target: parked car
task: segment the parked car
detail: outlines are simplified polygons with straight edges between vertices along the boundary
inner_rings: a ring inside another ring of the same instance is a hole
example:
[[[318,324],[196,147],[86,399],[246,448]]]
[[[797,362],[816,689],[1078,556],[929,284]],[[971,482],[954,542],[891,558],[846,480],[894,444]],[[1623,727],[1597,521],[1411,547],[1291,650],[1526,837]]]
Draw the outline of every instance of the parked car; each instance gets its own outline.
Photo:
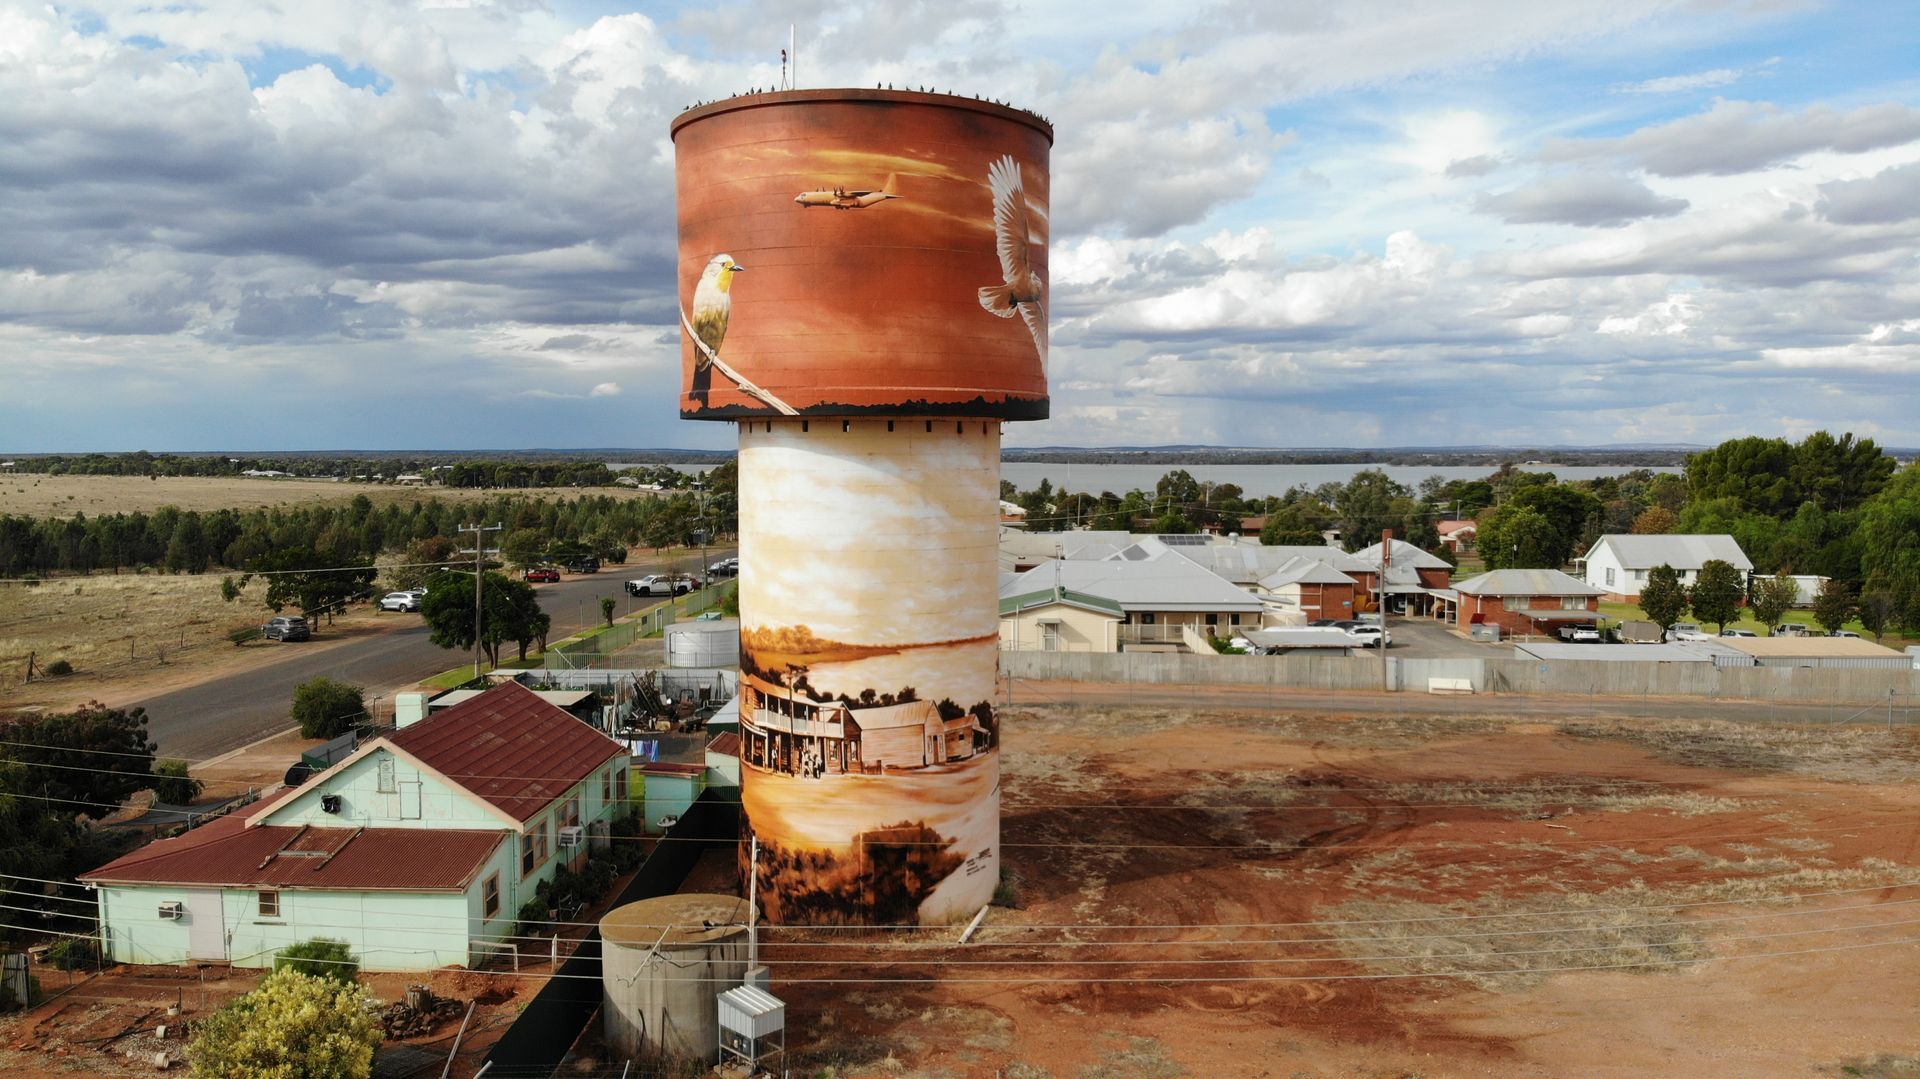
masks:
[[[636,596],[649,595],[681,595],[692,591],[696,584],[693,578],[685,575],[673,574],[655,574],[625,582],[625,588],[628,594]]]
[[[311,628],[303,616],[276,616],[261,627],[262,636],[269,640],[286,641],[306,641],[311,639]]]
[[[566,567],[571,573],[586,574],[597,573],[601,567],[600,559],[592,557],[586,557],[569,562]]]
[[[727,558],[710,564],[708,568],[710,575],[717,577],[730,577],[737,576],[739,571],[739,563],[737,558]]]
[[[1391,645],[1391,637],[1389,632],[1378,626],[1359,624],[1344,627],[1348,635],[1361,647],[1375,647],[1383,644]]]
[[[1813,632],[1807,625],[1800,623],[1783,623],[1774,629],[1772,635],[1783,637],[1799,637],[1804,638],[1814,636]]]
[[[1719,636],[1726,638],[1749,638],[1758,637],[1754,631],[1736,628],[1723,628],[1720,632]]]
[[[390,592],[379,601],[378,608],[382,611],[395,611],[416,612],[420,610],[421,604],[421,598],[413,593],[404,591]]]
[[[1696,642],[1713,640],[1712,636],[1703,631],[1698,624],[1687,622],[1676,622],[1666,632],[1666,639],[1670,642]]]
[[[407,593],[418,597],[423,598],[427,595],[429,590],[423,586],[402,590]]]
[[[1860,634],[1856,632],[1847,630],[1834,630],[1828,635],[1832,637],[1843,638],[1861,639]]]
[[[559,570],[552,567],[534,567],[525,571],[524,578],[526,582],[540,582],[551,583],[560,581],[561,577]]]
[[[1572,643],[1603,643],[1603,635],[1598,628],[1591,626],[1575,626],[1567,634],[1565,639]]]
[[[1347,624],[1346,620],[1323,618],[1309,621],[1306,625],[1310,628],[1333,627],[1337,627]]]

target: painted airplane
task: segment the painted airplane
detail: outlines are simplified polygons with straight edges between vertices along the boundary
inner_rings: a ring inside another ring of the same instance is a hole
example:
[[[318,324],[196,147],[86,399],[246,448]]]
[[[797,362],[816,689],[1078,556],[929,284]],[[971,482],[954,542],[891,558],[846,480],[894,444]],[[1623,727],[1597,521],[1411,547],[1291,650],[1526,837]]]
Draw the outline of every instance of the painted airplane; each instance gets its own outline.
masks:
[[[831,190],[804,191],[793,200],[804,207],[828,207],[845,210],[869,207],[891,199],[903,197],[894,191],[896,183],[894,174],[890,174],[884,186],[878,190],[850,190],[837,186]]]

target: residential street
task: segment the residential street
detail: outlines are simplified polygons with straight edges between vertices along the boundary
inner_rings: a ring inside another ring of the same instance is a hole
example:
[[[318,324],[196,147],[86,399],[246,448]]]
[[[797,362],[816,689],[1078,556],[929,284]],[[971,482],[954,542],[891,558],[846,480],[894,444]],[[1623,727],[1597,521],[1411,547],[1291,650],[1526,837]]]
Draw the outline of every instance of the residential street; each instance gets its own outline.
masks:
[[[289,727],[288,710],[295,688],[306,679],[326,676],[364,687],[370,700],[379,693],[381,716],[391,716],[393,693],[456,665],[462,654],[430,644],[427,627],[417,614],[392,614],[383,617],[404,621],[404,627],[369,637],[330,641],[323,625],[312,642],[280,645],[254,669],[128,703],[147,708],[150,735],[162,755],[199,761],[230,751]],[[626,596],[623,581],[662,570],[698,571],[701,556],[698,550],[656,559],[639,559],[586,576],[570,576],[562,582],[535,586],[542,607],[553,620],[549,640],[558,640],[600,620],[599,599],[610,595],[618,601],[620,616],[660,601]],[[733,554],[733,549],[716,547],[707,552],[711,561]]]

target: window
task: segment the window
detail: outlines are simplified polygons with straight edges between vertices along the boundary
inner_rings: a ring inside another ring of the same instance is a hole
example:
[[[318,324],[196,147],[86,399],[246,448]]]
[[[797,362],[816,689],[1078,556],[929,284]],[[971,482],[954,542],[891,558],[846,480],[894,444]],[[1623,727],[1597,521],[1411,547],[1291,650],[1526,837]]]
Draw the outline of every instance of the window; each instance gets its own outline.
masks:
[[[494,873],[487,878],[483,885],[483,912],[485,917],[490,919],[497,915],[500,909],[500,879],[498,873]]]
[[[601,799],[603,804],[611,801],[612,793],[612,775],[610,771],[601,773]]]
[[[1643,581],[1647,579],[1647,571],[1644,569],[1635,569],[1633,572],[1633,579],[1636,581]]]
[[[1616,581],[1616,574],[1614,566],[1605,568],[1605,584],[1610,587],[1615,585]]]
[[[530,831],[520,836],[521,854],[521,867],[523,876],[532,873],[537,864],[535,847],[536,839],[534,831]]]
[[[280,898],[277,891],[269,890],[260,890],[258,894],[258,910],[260,918],[280,918]]]
[[[377,767],[377,791],[383,793],[393,793],[397,791],[394,758],[384,753],[378,758]]]
[[[1157,616],[1155,612],[1141,612],[1141,624],[1146,625],[1154,625],[1157,621]]]
[[[1059,626],[1051,622],[1040,623],[1041,647],[1043,651],[1060,651],[1060,643]]]
[[[1209,612],[1205,616],[1205,624],[1209,626],[1218,626],[1218,613]]]
[[[537,857],[540,862],[544,862],[547,858],[551,849],[552,835],[552,818],[543,818],[539,826],[537,845]]]
[[[1532,596],[1504,596],[1502,600],[1503,607],[1508,611],[1524,609],[1531,605]]]
[[[580,824],[580,796],[574,795],[565,803],[562,812],[562,818],[565,826],[574,826]]]
[[[1586,610],[1588,605],[1585,597],[1569,596],[1561,597],[1561,603],[1562,609],[1571,610]]]
[[[1241,626],[1241,615],[1236,612],[1229,615],[1229,625],[1236,627]]]
[[[623,767],[616,772],[615,784],[617,800],[623,808],[629,799],[628,776],[627,770]]]

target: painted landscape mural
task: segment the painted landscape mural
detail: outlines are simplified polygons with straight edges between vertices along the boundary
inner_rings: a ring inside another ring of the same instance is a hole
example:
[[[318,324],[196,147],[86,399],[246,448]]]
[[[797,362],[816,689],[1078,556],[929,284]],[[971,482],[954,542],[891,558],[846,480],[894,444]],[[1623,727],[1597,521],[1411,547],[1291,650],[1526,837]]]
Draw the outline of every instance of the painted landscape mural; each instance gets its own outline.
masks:
[[[741,453],[742,620],[742,783],[747,817],[761,844],[759,870],[763,912],[773,922],[940,922],[967,918],[991,897],[998,876],[998,717],[993,707],[997,652],[992,597],[997,579],[998,424],[948,421],[926,426],[877,420],[786,422],[745,424]]]

